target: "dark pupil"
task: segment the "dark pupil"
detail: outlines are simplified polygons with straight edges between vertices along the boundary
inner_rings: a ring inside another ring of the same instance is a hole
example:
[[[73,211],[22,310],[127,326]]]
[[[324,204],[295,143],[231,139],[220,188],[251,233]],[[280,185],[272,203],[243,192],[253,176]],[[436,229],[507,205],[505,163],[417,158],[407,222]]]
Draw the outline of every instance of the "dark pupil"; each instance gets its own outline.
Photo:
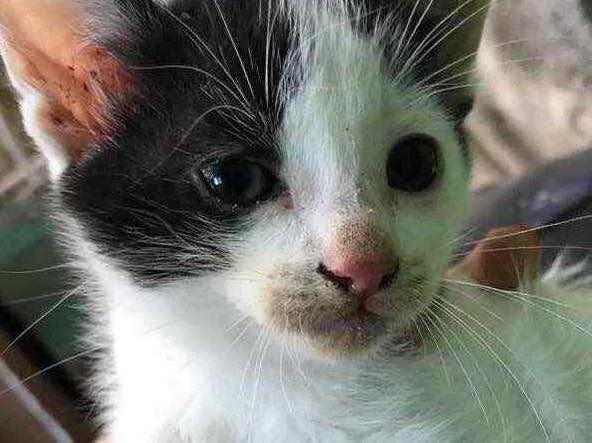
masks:
[[[240,194],[242,191],[251,187],[256,179],[254,168],[247,165],[241,167],[237,162],[229,162],[216,165],[212,178],[212,186],[221,192],[236,194]]]
[[[201,171],[205,180],[214,195],[226,203],[239,204],[247,204],[256,201],[262,197],[266,190],[267,186],[267,182],[266,177],[261,166],[245,159],[229,159],[217,162]]]
[[[391,188],[400,189],[409,192],[419,192],[425,190],[433,184],[438,176],[439,170],[439,159],[438,144],[436,140],[429,136],[421,134],[408,136],[398,141],[389,154],[387,162],[387,173],[388,183]]]

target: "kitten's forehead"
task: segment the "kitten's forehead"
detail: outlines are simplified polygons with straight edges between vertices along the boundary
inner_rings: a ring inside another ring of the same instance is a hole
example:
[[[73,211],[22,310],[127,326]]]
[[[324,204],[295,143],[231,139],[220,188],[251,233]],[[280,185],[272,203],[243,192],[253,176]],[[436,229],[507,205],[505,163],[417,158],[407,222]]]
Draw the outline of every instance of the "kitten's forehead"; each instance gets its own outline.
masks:
[[[239,2],[228,0],[205,1],[178,0],[157,3],[161,6],[126,6],[125,11],[109,6],[98,7],[97,21],[104,28],[97,34],[106,35],[106,46],[139,77],[145,102],[139,107],[150,107],[158,123],[145,125],[148,112],[140,112],[137,118],[129,118],[132,130],[123,135],[127,138],[143,135],[153,144],[164,150],[194,141],[193,148],[197,154],[240,146],[248,150],[263,150],[262,155],[277,156],[279,150],[278,136],[285,123],[284,111],[296,101],[306,109],[308,103],[302,97],[317,104],[316,115],[324,114],[324,120],[359,117],[371,104],[375,110],[395,105],[391,97],[384,98],[386,82],[396,78],[401,84],[413,78],[418,67],[400,61],[426,36],[422,29],[430,25],[430,17],[415,11],[432,4],[411,7],[407,1],[369,0],[302,1],[286,0]],[[369,128],[383,124],[378,113],[376,117],[367,116],[363,124]],[[113,24],[104,18],[129,14],[124,23]],[[420,63],[422,71],[429,63],[429,57]]]
[[[279,147],[282,151],[284,174],[294,189],[293,195],[303,203],[330,206],[339,211],[339,206],[357,206],[364,200],[374,200],[374,204],[386,198],[377,194],[386,188],[386,160],[389,150],[397,140],[411,133],[428,133],[440,141],[450,143],[450,124],[434,100],[425,99],[419,92],[410,86],[410,75],[403,75],[395,70],[389,55],[392,49],[384,39],[380,21],[370,28],[364,23],[368,18],[360,10],[348,16],[348,11],[323,11],[300,27],[300,46],[292,49],[304,66],[289,66],[284,75],[293,85],[295,91],[286,101]],[[398,40],[394,28],[391,43]]]

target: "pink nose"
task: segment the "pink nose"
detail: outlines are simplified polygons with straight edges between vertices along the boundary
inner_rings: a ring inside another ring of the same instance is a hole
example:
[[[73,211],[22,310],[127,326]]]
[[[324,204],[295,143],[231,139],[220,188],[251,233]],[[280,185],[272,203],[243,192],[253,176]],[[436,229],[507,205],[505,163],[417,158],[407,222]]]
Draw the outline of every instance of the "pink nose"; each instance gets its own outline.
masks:
[[[350,257],[339,258],[328,263],[319,265],[318,271],[327,279],[346,291],[365,296],[371,295],[381,289],[391,284],[396,275],[397,269],[396,261],[385,255],[377,254],[358,258]]]

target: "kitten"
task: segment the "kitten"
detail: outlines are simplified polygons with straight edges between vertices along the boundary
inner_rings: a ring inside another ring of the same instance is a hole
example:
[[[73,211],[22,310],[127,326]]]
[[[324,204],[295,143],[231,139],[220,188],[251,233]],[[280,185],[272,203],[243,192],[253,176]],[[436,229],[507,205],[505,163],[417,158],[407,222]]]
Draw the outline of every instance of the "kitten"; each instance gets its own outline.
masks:
[[[560,289],[554,272],[530,293],[492,290],[442,277],[450,259],[459,226],[466,213],[469,173],[455,129],[466,99],[450,83],[461,79],[477,43],[486,1],[466,1],[457,8],[452,1],[226,0],[61,2],[0,0],[0,17],[5,27],[2,51],[10,77],[20,95],[26,128],[46,157],[54,183],[55,212],[66,243],[85,278],[93,324],[89,350],[100,346],[103,353],[91,387],[103,410],[104,433],[117,442],[342,441],[584,441],[592,432],[590,298],[584,288]]]

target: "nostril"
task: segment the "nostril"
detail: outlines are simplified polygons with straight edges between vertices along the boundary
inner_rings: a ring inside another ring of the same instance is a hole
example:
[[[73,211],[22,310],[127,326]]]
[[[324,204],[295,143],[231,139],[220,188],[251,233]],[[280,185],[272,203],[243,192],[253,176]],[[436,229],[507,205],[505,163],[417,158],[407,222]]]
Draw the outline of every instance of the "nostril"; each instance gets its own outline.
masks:
[[[348,293],[351,289],[353,284],[353,279],[348,277],[342,277],[337,275],[329,270],[323,263],[319,263],[317,268],[317,272],[323,276],[327,280],[331,282],[341,289]]]
[[[397,262],[393,271],[383,276],[379,284],[379,289],[385,289],[391,286],[395,279],[399,271],[399,263]]]
[[[379,285],[379,289],[385,289],[389,287],[393,282],[395,278],[395,274],[394,272],[388,274],[383,277]]]

